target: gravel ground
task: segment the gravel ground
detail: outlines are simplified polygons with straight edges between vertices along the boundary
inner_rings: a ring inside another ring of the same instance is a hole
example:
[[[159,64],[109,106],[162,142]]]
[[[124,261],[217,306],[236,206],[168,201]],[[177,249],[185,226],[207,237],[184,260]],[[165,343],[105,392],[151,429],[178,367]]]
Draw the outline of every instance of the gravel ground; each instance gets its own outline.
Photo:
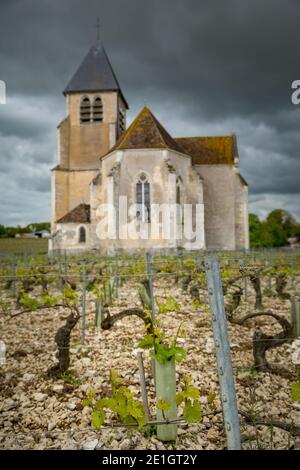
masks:
[[[94,303],[89,292],[87,302],[88,308],[86,342],[84,348],[80,343],[80,325],[78,324],[72,334],[71,363],[70,370],[76,378],[75,383],[69,383],[65,380],[48,379],[45,374],[48,368],[56,362],[54,337],[57,330],[64,322],[68,312],[61,308],[32,312],[10,320],[0,314],[1,338],[7,345],[7,360],[5,365],[0,367],[0,449],[145,449],[222,450],[226,445],[221,415],[205,417],[200,425],[179,425],[177,444],[164,444],[153,437],[147,437],[140,432],[117,427],[105,427],[95,431],[91,426],[91,409],[83,406],[83,401],[90,389],[95,388],[100,396],[107,396],[109,389],[109,369],[116,369],[129,387],[140,397],[139,375],[135,349],[143,334],[143,322],[136,317],[127,317],[106,331],[94,327]],[[286,420],[291,419],[293,410],[290,394],[290,382],[282,377],[267,373],[253,373],[251,367],[253,363],[251,341],[255,327],[271,334],[280,331],[279,325],[271,318],[259,318],[249,321],[243,326],[228,324],[239,410],[251,410],[263,418]],[[201,307],[197,312],[193,306],[191,298],[169,279],[161,279],[154,284],[155,295],[165,299],[170,294],[180,303],[180,311],[161,316],[164,329],[169,335],[175,335],[180,324],[184,322],[184,346],[188,352],[187,359],[177,366],[178,384],[183,376],[190,375],[194,384],[200,391],[203,410],[208,412],[207,397],[209,392],[216,391],[216,407],[220,408],[219,392],[215,356],[212,344],[212,332],[207,299],[203,297]],[[244,448],[287,449],[293,445],[293,440],[286,431],[259,426],[255,428],[242,423],[241,428]],[[119,295],[110,308],[111,314],[132,306],[139,306],[137,286],[128,281],[119,291]],[[267,357],[271,363],[293,370],[289,345],[286,344],[269,352]],[[264,307],[289,318],[290,312],[290,300],[280,300],[275,296],[263,296]],[[152,375],[148,352],[144,356],[151,411],[155,414]],[[254,295],[250,287],[247,304],[243,302],[236,313],[237,317],[253,311]]]

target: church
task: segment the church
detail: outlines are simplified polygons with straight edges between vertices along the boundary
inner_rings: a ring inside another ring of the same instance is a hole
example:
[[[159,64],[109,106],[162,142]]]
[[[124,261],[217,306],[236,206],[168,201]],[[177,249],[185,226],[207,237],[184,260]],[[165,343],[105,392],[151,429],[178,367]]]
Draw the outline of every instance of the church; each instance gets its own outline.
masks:
[[[111,254],[117,252],[133,253],[158,250],[162,252],[175,249],[200,250],[228,250],[247,249],[249,245],[248,222],[248,185],[239,172],[239,155],[236,135],[218,136],[172,137],[147,106],[143,108],[127,129],[126,114],[129,107],[101,41],[97,40],[92,46],[83,61],[63,92],[66,100],[67,116],[58,126],[58,164],[52,170],[52,209],[50,251],[64,250],[70,252],[94,251]]]

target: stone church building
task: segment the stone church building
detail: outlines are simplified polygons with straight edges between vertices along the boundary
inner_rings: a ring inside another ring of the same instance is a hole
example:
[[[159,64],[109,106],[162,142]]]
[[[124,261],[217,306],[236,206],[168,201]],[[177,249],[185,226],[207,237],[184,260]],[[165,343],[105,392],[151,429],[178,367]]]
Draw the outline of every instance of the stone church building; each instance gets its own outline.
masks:
[[[210,137],[172,137],[147,107],[143,108],[131,125],[126,129],[126,114],[128,106],[102,43],[98,40],[91,48],[64,91],[68,116],[58,125],[58,164],[52,171],[52,233],[49,250],[66,250],[70,251],[95,250],[105,253],[111,253],[116,251],[163,250],[178,248],[231,250],[249,248],[248,225],[248,187],[238,168],[239,154],[235,135]],[[162,236],[163,214],[166,207],[175,207],[174,211],[170,209],[166,219],[171,225],[170,236]],[[189,223],[194,234],[195,242],[185,232],[186,219],[183,215],[186,206],[192,207]],[[113,216],[105,217],[105,207],[111,207]]]

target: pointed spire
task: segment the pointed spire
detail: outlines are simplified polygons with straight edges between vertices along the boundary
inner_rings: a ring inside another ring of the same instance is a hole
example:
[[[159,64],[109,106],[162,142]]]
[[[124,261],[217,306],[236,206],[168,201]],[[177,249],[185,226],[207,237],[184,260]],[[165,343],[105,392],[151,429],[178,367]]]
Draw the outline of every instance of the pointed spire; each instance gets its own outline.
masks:
[[[119,91],[128,109],[128,105],[125,99],[106,52],[100,40],[97,40],[92,46],[72,78],[64,90],[64,94],[73,92],[106,91]]]

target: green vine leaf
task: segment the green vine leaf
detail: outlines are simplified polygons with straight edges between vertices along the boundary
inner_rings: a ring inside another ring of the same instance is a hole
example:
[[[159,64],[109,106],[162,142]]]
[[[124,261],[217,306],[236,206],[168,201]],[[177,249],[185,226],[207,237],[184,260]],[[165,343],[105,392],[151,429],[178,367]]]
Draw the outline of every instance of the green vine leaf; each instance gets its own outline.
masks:
[[[171,403],[167,400],[160,399],[157,403],[157,409],[162,410],[160,411],[167,412],[171,407]]]
[[[142,340],[138,343],[138,347],[144,349],[149,349],[153,348],[154,340],[153,335],[149,334],[146,334]]]
[[[300,403],[300,383],[298,382],[296,383],[292,383],[291,386],[291,396],[292,400],[298,403]]]
[[[98,429],[103,425],[105,418],[105,413],[102,408],[98,410],[92,412],[92,425],[97,429]]]
[[[200,393],[198,389],[196,387],[188,386],[185,393],[186,393],[187,398],[191,398],[191,399],[195,400],[199,399]]]
[[[96,390],[95,389],[91,389],[88,394],[87,398],[84,400],[83,401],[83,406],[86,407],[91,407],[93,405],[93,401],[96,394]]]
[[[110,370],[110,380],[112,387],[112,396],[99,399],[94,404],[94,400],[96,392],[93,390],[90,391],[87,398],[84,402],[85,405],[91,406],[93,410],[91,416],[92,420],[92,424],[96,429],[103,425],[106,415],[105,410],[107,409],[116,414],[120,421],[125,424],[137,424],[140,429],[147,423],[147,419],[143,403],[134,398],[133,392],[129,388],[124,385],[116,370]]]
[[[181,362],[186,358],[187,354],[186,350],[181,347],[180,347],[174,346],[176,347],[171,348],[171,350],[174,356],[176,362],[180,363]]]
[[[169,312],[179,311],[180,310],[180,306],[173,297],[172,298],[171,296],[166,299],[166,302],[162,303],[158,303],[159,313],[161,314],[165,314]]]
[[[196,298],[196,299],[193,300],[193,308],[195,309],[199,309],[201,306],[201,302],[200,300]]]
[[[184,402],[185,398],[185,394],[184,392],[180,392],[176,394],[176,402],[177,406],[181,405]]]
[[[193,402],[189,399],[185,402],[185,406],[183,410],[183,414],[184,418],[188,424],[192,424],[201,422],[202,417],[202,409],[200,404],[198,400]]]
[[[210,391],[207,397],[207,401],[210,409],[213,410],[217,409],[216,408],[215,400],[216,398],[216,393],[214,391]]]
[[[39,304],[37,300],[38,299],[32,298],[28,295],[30,294],[24,293],[23,294],[19,302],[22,306],[31,310],[34,311],[38,308]]]

